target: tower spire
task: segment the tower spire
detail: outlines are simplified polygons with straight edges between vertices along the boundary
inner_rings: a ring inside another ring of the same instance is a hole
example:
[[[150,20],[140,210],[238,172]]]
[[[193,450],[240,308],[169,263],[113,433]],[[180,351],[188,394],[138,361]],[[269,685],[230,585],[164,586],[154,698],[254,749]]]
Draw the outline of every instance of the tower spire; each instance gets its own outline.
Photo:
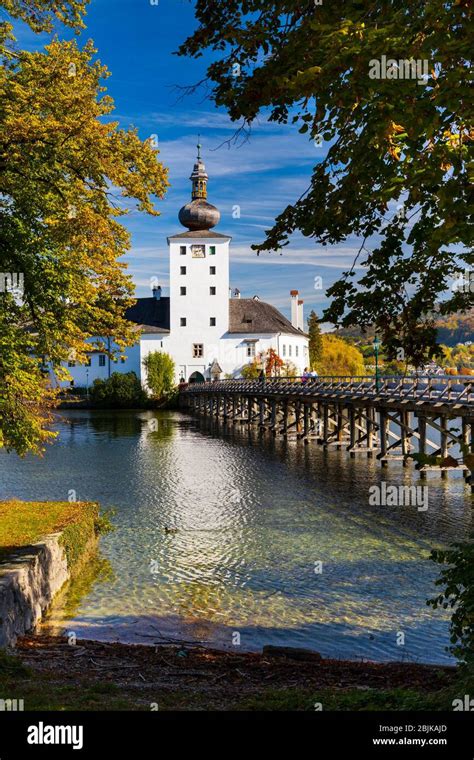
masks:
[[[197,160],[194,166],[190,179],[192,183],[192,200],[203,199],[207,199],[207,185],[208,177],[205,166],[202,160],[201,151],[200,135],[198,135],[198,142],[197,147],[198,151]]]
[[[180,223],[191,231],[208,231],[218,223],[220,218],[220,213],[218,209],[207,201],[207,189],[208,175],[201,156],[201,150],[200,135],[198,135],[198,142],[197,146],[198,152],[196,162],[190,177],[192,184],[192,200],[180,209],[179,216]]]

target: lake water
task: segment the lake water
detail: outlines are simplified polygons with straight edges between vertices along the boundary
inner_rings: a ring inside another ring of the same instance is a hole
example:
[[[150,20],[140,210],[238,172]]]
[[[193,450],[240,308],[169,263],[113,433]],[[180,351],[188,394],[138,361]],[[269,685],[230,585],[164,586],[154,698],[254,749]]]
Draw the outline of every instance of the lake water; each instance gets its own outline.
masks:
[[[434,581],[440,571],[428,558],[430,549],[466,537],[473,522],[472,498],[458,473],[444,481],[437,475],[428,475],[428,509],[423,512],[414,507],[378,507],[369,505],[368,490],[372,483],[421,484],[413,468],[394,463],[383,471],[377,460],[293,442],[285,442],[244,430],[208,428],[205,423],[178,412],[64,412],[58,421],[59,440],[48,449],[43,459],[0,453],[0,498],[51,499],[66,500],[74,491],[78,500],[96,500],[104,507],[115,507],[115,531],[101,538],[100,551],[69,591],[54,605],[49,626],[59,626],[82,637],[143,643],[183,640],[232,649],[255,650],[267,644],[309,647],[333,657],[449,663],[447,614],[427,608],[424,600],[435,593]]]

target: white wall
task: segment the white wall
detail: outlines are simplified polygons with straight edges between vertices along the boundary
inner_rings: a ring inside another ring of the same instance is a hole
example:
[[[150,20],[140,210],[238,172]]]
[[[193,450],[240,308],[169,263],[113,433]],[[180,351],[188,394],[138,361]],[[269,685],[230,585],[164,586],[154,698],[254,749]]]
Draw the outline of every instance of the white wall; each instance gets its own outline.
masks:
[[[297,374],[302,374],[304,368],[308,365],[307,340],[304,336],[276,334],[227,334],[216,344],[209,348],[216,356],[223,372],[222,378],[226,375],[240,376],[244,366],[252,362],[252,357],[247,355],[248,341],[252,341],[255,348],[255,355],[273,348],[285,361],[290,361],[296,366]],[[287,356],[282,357],[283,345]],[[291,357],[289,354],[291,347]],[[189,374],[184,377],[189,377]]]
[[[168,351],[175,361],[177,382],[183,371],[186,381],[194,370],[206,375],[214,359],[219,360],[218,349],[220,338],[228,331],[229,309],[229,246],[230,238],[177,238],[169,237],[170,255],[170,339],[168,345]],[[193,344],[203,344],[204,352],[202,357],[193,357]],[[192,246],[204,246],[204,258],[193,255]],[[210,295],[210,287],[216,287],[216,295]],[[181,245],[186,247],[185,256],[180,253]],[[181,287],[186,287],[186,295],[181,295]],[[215,326],[211,326],[210,317],[215,318]],[[181,318],[186,318],[186,326],[181,325]],[[181,274],[181,267],[186,267],[186,274]],[[210,267],[215,267],[215,274],[210,274]],[[215,246],[215,254],[211,254],[211,246]]]
[[[95,379],[106,379],[114,372],[126,373],[134,371],[140,378],[140,344],[136,343],[134,346],[128,347],[125,351],[125,361],[122,361],[120,357],[115,362],[104,353],[98,352],[94,350],[90,354],[91,366],[89,367],[76,363],[74,367],[69,367],[66,361],[62,366],[67,368],[75,387],[91,387]],[[59,384],[50,372],[54,386],[70,387],[71,381],[61,381]],[[105,366],[100,366],[99,355],[105,356]],[[118,349],[115,343],[111,340],[111,349]],[[93,344],[95,339],[91,338],[85,342]],[[102,339],[105,345],[107,345],[107,339]]]

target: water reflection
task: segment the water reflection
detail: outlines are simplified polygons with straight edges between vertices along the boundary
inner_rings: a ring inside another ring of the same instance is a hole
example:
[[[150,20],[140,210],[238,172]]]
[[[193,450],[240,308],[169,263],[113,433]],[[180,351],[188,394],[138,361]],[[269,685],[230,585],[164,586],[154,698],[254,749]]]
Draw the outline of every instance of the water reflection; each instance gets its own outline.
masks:
[[[231,647],[234,633],[239,632],[242,649],[257,649],[267,642],[312,647],[329,656],[448,661],[444,649],[448,642],[446,616],[425,606],[425,599],[433,593],[437,568],[427,560],[431,548],[466,536],[472,520],[469,494],[460,476],[444,480],[429,475],[429,511],[421,513],[413,507],[371,507],[368,503],[368,486],[383,479],[397,485],[413,485],[414,470],[395,465],[383,471],[377,461],[261,436],[245,429],[214,427],[174,412],[86,412],[65,412],[58,423],[60,438],[41,461],[0,455],[1,497],[64,499],[73,487],[81,500],[96,500],[116,508],[116,531],[102,539],[101,550],[113,567],[114,577],[106,583],[85,584],[73,607],[63,614],[69,628],[89,637],[145,642],[184,639]],[[397,631],[405,632],[406,647],[396,646]],[[322,573],[315,573],[315,562],[322,562]]]

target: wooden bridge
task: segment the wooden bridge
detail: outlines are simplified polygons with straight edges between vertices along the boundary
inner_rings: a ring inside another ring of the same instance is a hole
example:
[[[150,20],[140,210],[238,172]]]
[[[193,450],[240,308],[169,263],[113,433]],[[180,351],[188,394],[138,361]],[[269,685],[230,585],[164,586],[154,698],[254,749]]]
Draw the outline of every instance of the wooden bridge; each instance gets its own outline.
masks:
[[[474,493],[474,478],[470,476],[474,467],[474,377],[432,376],[370,378],[358,377],[275,378],[263,380],[227,380],[193,384],[180,388],[180,406],[190,412],[231,425],[238,424],[257,426],[260,431],[288,439],[293,438],[306,444],[313,442],[327,448],[346,449],[352,457],[361,454],[378,457],[384,467],[392,460],[400,460],[405,466],[413,459],[423,479],[428,471],[439,471],[444,478],[452,470],[461,471]]]

